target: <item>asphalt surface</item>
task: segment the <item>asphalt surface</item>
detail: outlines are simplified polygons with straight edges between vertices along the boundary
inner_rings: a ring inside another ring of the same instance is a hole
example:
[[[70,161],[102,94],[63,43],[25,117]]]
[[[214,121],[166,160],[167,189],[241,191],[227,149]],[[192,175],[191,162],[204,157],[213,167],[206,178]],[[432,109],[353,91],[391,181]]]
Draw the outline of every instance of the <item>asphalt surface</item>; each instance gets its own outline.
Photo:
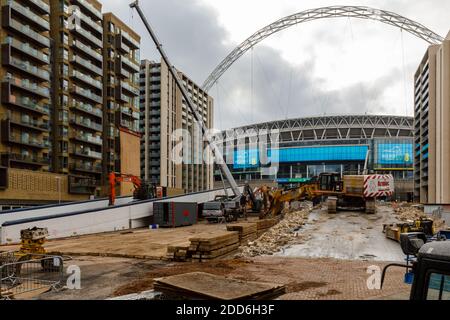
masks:
[[[283,249],[277,256],[290,257],[325,258],[331,258],[349,260],[382,261],[387,261],[400,262],[404,261],[404,255],[398,243],[386,238],[383,232],[383,224],[394,222],[393,209],[389,206],[379,206],[375,215],[368,215],[357,211],[353,212],[338,211],[336,215],[331,215],[326,212],[326,208],[313,211],[310,215],[308,224],[298,231],[303,240],[301,244],[292,245]]]

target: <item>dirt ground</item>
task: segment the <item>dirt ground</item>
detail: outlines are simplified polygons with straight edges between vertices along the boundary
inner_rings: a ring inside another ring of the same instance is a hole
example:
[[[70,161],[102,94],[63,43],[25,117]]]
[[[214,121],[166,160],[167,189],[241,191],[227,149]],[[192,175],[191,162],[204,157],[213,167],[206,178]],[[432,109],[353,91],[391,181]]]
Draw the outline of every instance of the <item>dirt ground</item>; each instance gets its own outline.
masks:
[[[152,230],[144,229],[107,233],[75,237],[48,241],[45,245],[47,252],[54,254],[77,256],[101,256],[131,258],[154,259],[165,259],[168,245],[177,243],[183,243],[188,241],[188,239],[199,233],[220,230],[226,230],[226,224],[209,224],[205,222],[201,223],[191,226],[176,228],[164,228]],[[12,246],[0,246],[0,251],[11,251],[20,249],[17,244]],[[247,221],[252,221],[258,219],[252,217]]]
[[[201,232],[225,229],[225,225],[213,225],[201,224],[185,228],[150,230],[136,230],[132,232],[120,232],[50,241],[45,245],[48,251],[73,254],[73,260],[66,263],[65,267],[73,264],[81,268],[81,290],[65,290],[61,292],[51,292],[40,295],[38,299],[54,299],[58,300],[73,299],[103,299],[146,291],[153,288],[153,279],[166,276],[198,271],[227,276],[235,279],[283,284],[287,286],[287,293],[279,298],[289,300],[329,300],[407,298],[410,287],[403,283],[404,269],[392,269],[387,276],[384,290],[369,290],[367,286],[368,267],[382,267],[389,261],[399,261],[403,259],[399,244],[385,238],[382,232],[382,224],[394,222],[393,209],[387,206],[379,208],[377,215],[367,215],[355,212],[340,212],[336,215],[329,215],[318,209],[311,213],[307,224],[300,229],[290,230],[299,234],[295,242],[283,247],[276,255],[211,261],[204,263],[174,263],[160,260],[165,256],[167,246],[176,242],[183,242],[197,233]],[[15,248],[11,247],[0,247],[0,251],[6,251]]]
[[[41,295],[39,299],[50,300],[59,300],[82,299],[91,300],[104,299],[148,290],[153,288],[153,279],[166,276],[198,271],[244,280],[267,282],[287,285],[287,293],[278,298],[284,300],[328,300],[332,299],[349,300],[381,299],[394,296],[407,299],[410,288],[402,282],[403,278],[403,270],[394,269],[387,275],[385,287],[381,290],[369,290],[366,283],[369,276],[367,268],[373,265],[383,267],[385,263],[376,263],[364,261],[352,261],[323,258],[319,259],[299,258],[261,257],[250,259],[219,260],[206,263],[172,263],[157,261],[116,258],[94,257],[79,257],[69,263],[81,267],[81,290],[66,290],[58,293],[52,292]]]

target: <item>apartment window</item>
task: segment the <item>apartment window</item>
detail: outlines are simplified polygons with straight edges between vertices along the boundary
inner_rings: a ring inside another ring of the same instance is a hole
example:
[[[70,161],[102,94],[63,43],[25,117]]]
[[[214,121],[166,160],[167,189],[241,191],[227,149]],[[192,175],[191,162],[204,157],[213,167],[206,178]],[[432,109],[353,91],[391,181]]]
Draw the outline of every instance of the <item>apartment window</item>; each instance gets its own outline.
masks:
[[[61,32],[61,36],[60,37],[61,41],[64,45],[68,45],[69,44],[69,40],[68,36],[65,32]]]
[[[60,98],[60,105],[63,107],[67,107],[68,105],[68,96],[66,95],[61,95]]]
[[[68,81],[64,79],[61,83],[61,89],[65,91],[69,90],[68,89]]]
[[[63,126],[59,126],[59,135],[63,137],[67,137],[68,135],[68,128]]]
[[[68,120],[68,112],[65,110],[61,110],[59,113],[59,121],[67,122]]]
[[[61,71],[62,75],[67,77],[69,72],[69,66],[67,64],[63,64],[62,66],[61,64]]]
[[[115,53],[114,50],[110,49],[108,49],[108,54],[109,58],[114,58],[115,57]]]

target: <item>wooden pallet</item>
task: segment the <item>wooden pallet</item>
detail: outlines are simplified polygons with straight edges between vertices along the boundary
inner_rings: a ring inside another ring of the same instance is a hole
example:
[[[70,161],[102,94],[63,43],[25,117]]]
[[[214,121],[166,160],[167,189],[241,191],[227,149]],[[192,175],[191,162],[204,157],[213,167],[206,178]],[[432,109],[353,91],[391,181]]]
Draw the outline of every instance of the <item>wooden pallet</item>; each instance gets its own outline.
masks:
[[[273,299],[285,293],[287,288],[283,285],[270,283],[252,282],[233,279],[222,276],[199,272],[194,272],[156,279],[154,281],[154,290],[161,292],[167,296],[188,299],[226,300],[264,300]]]

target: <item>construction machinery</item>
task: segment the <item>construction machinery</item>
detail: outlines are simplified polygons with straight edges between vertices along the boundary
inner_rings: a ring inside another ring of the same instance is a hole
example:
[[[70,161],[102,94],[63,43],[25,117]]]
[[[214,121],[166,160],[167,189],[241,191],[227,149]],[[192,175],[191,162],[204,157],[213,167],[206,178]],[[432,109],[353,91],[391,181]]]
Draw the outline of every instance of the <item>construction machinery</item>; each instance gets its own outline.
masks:
[[[281,189],[277,189],[274,191],[267,191],[270,205],[269,206],[268,210],[262,213],[260,217],[274,217],[282,213],[285,203],[290,203],[294,201],[301,201],[308,200],[314,202],[317,196],[316,192],[318,191],[317,184],[307,184],[299,187],[286,190]]]
[[[386,236],[386,238],[391,239],[395,241],[400,242],[401,234],[406,233],[419,232],[423,233],[428,237],[432,237],[435,235],[434,224],[434,220],[427,218],[421,218],[414,221],[409,221],[391,224],[387,224],[383,225],[383,232]]]
[[[33,228],[21,230],[20,234],[21,236],[21,246],[19,250],[11,253],[10,255],[4,257],[4,261],[0,259],[0,265],[8,264],[41,258],[47,255],[44,245],[49,234],[47,228],[39,228],[35,227]],[[41,264],[44,271],[50,271],[59,270],[60,266],[56,266],[53,264],[53,260],[42,260]],[[21,264],[17,264],[12,271],[16,276],[20,274],[20,270]]]
[[[110,191],[109,198],[109,205],[114,206],[116,198],[116,184],[123,182],[127,182],[132,183],[134,187],[133,198],[137,200],[147,200],[156,198],[158,194],[158,189],[155,184],[151,184],[145,181],[143,181],[138,177],[133,175],[125,174],[118,174],[111,172],[109,176]]]
[[[339,209],[353,209],[364,210],[369,214],[374,214],[376,210],[375,199],[378,197],[388,197],[393,195],[394,191],[394,179],[392,175],[346,175],[342,176],[337,173],[323,173],[313,182],[317,185],[316,196],[327,197],[328,212],[334,214]]]
[[[223,222],[231,222],[237,220],[242,211],[239,199],[235,198],[230,198],[227,196],[216,196],[214,200],[203,204],[203,208],[202,215],[208,222],[214,222],[218,223]]]
[[[171,62],[157,36],[151,27],[139,5],[139,1],[136,0],[130,4],[131,8],[136,10],[154,43],[164,62],[169,67],[169,71],[187,104],[189,110],[192,114],[196,123],[200,126],[202,134],[213,155],[214,160],[227,180],[235,196],[233,199],[240,199],[242,194],[228,167],[218,146],[213,142],[213,138],[208,132],[209,130],[203,121],[203,117],[199,112],[197,107],[192,100],[192,99],[184,85],[177,70]]]
[[[414,232],[412,233],[403,233],[400,237],[400,242],[403,252],[407,257],[406,264],[401,264],[395,263],[387,265],[383,270],[381,280],[381,290],[384,283],[387,270],[392,267],[400,267],[406,269],[404,283],[412,283],[410,294],[410,300],[450,300],[450,241],[437,241],[427,242],[427,236],[422,232]],[[414,258],[410,259],[411,255]]]

